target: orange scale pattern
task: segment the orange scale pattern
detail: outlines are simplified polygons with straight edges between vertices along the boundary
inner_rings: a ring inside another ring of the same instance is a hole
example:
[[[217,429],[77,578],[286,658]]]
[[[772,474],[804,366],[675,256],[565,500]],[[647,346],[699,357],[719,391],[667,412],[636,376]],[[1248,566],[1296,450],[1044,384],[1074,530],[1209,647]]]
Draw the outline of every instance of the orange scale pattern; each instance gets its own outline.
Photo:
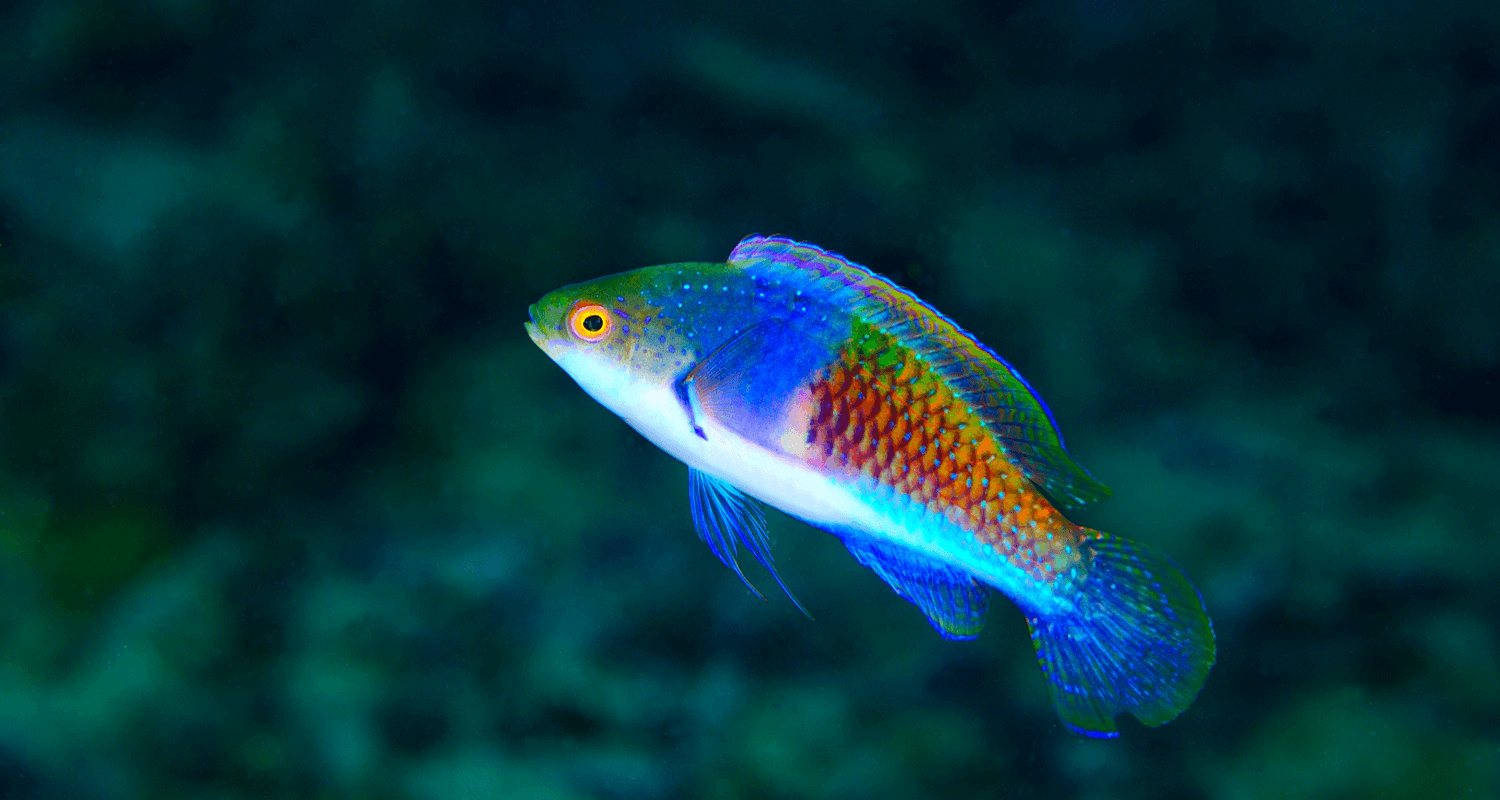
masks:
[[[1022,474],[984,424],[908,347],[869,326],[857,325],[853,336],[811,389],[812,411],[807,438],[807,458],[824,473],[872,479],[969,532],[1005,561],[1024,570],[1031,579],[1048,582],[1079,565],[1078,542],[1085,532],[1062,517]]]

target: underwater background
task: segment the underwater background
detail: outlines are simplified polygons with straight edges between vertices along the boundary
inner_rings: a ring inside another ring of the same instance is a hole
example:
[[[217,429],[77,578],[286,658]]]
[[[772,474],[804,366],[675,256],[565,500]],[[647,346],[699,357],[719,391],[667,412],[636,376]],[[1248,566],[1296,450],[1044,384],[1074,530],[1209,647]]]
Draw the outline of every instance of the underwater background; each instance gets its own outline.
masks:
[[[1491,2],[1129,2],[1125,0],[676,4],[24,0],[0,5],[0,798],[554,798],[1497,798],[1500,780],[1500,14]],[[1195,705],[1160,729],[1123,718],[1120,740],[1080,740],[1057,722],[1019,612],[1000,600],[978,642],[947,642],[833,538],[771,512],[778,567],[815,622],[782,597],[757,600],[692,533],[684,469],[586,396],[522,332],[527,304],[563,284],[659,262],[721,260],[752,231],[815,242],[908,286],[1011,361],[1050,403],[1073,454],[1116,494],[1073,520],[1153,544],[1176,557],[1200,586],[1218,633],[1219,661]]]

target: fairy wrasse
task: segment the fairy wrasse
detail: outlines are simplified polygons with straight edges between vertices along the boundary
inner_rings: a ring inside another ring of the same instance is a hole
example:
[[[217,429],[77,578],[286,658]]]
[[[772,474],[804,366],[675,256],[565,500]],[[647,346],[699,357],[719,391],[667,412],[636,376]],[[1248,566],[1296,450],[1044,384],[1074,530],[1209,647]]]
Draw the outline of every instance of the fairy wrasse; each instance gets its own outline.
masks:
[[[818,247],[779,237],[752,236],[739,243],[726,263],[678,263],[642,268],[555,290],[530,308],[529,337],[588,393],[689,468],[689,500],[698,532],[718,558],[743,578],[735,553],[742,545],[775,576],[763,513],[752,497],[832,534],[950,639],[973,639],[983,627],[991,587],[1010,598],[1023,612],[1057,712],[1070,729],[1089,736],[1116,736],[1115,715],[1127,711],[1149,726],[1163,724],[1191,705],[1215,660],[1215,636],[1198,591],[1178,566],[1152,547],[1070,523],[1059,511],[1106,498],[1111,492],[1072,459],[1045,404],[1014,368],[935,309],[872,271]]]

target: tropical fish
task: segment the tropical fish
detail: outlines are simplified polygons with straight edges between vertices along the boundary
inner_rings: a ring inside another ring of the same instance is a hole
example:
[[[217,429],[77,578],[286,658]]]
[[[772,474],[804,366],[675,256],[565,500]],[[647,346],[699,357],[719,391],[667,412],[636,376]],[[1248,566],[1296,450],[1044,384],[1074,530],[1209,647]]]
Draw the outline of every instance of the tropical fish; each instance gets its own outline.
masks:
[[[974,639],[983,627],[991,587],[1010,598],[1024,612],[1054,706],[1067,728],[1090,737],[1116,737],[1115,716],[1127,711],[1149,726],[1168,722],[1192,704],[1215,660],[1215,637],[1200,595],[1180,567],[1152,547],[1071,523],[1059,512],[1106,498],[1111,492],[1071,458],[1049,409],[1014,368],[938,311],[887,279],[820,247],[779,237],[750,236],[738,244],[725,263],[676,263],[643,268],[557,289],[530,307],[529,337],[589,394],[689,469],[689,497],[697,531],[721,561],[745,579],[735,556],[742,545],[782,584],[773,565],[760,500],[839,538],[855,558],[919,608],[947,639]]]

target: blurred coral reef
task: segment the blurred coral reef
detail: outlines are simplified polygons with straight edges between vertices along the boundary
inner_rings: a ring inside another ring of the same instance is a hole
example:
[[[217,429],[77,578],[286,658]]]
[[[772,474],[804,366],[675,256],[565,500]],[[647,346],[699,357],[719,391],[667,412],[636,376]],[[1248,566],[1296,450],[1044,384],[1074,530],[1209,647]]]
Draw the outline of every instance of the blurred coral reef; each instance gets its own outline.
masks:
[[[1329,4],[1059,2],[635,4],[28,0],[0,6],[0,675],[0,796],[8,798],[1104,798],[1495,798],[1500,795],[1500,15],[1490,2]],[[840,252],[912,288],[1011,360],[1049,401],[1076,456],[1117,493],[1076,519],[1170,551],[1200,583],[1219,632],[1220,661],[1199,700],[1179,721],[1105,742],[1073,739],[1056,723],[1019,614],[1000,604],[979,642],[948,643],[829,537],[773,514],[780,571],[818,621],[779,598],[757,601],[693,536],[684,470],[596,405],[524,337],[525,305],[561,284],[657,262],[722,259],[749,232],[788,234]]]

